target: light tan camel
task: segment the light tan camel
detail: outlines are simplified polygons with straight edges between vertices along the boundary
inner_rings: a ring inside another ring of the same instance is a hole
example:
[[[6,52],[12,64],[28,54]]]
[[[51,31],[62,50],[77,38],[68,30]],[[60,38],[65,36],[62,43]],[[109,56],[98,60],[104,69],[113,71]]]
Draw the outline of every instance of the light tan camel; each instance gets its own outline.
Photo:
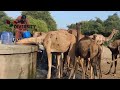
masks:
[[[77,30],[75,29],[68,29],[67,31],[72,34],[75,35],[76,39],[77,37]],[[85,36],[85,35],[82,34],[80,29],[79,34],[79,40]]]
[[[82,78],[85,78],[85,73],[86,69],[84,68],[86,68],[85,64],[87,64],[88,58],[90,58],[90,62],[91,66],[93,69],[94,75],[96,79],[97,73],[96,65],[97,66],[99,67],[99,73],[100,71],[99,75],[99,79],[101,75],[101,69],[100,65],[101,57],[101,50],[100,45],[97,44],[96,41],[87,36],[85,36],[81,39],[79,41],[79,38],[78,38],[80,34],[79,35],[80,25],[78,24],[76,24],[77,35],[77,39],[78,41],[76,43],[76,55],[78,59],[78,63],[77,62],[77,60],[74,64],[74,66],[72,70],[71,71],[69,78],[70,79],[73,74],[73,78],[75,78],[75,74],[77,70],[78,66],[78,64],[82,66],[82,69],[83,73]],[[81,59],[84,59],[84,64],[82,64]],[[92,77],[92,68],[91,70],[91,79]]]
[[[68,55],[71,59],[72,60],[74,61],[75,57],[75,47],[76,39],[74,35],[68,33],[68,32],[64,30],[60,30],[58,31],[52,31],[48,33],[44,40],[44,44],[43,42],[45,48],[46,48],[47,53],[48,57],[48,73],[47,77],[48,79],[51,78],[51,63],[52,65],[51,61],[52,63],[51,58],[51,52],[56,52],[63,53],[67,51],[68,51]],[[58,70],[60,71],[60,54],[57,56],[59,57],[58,60],[58,67],[59,69]],[[60,78],[60,73],[59,76]]]
[[[50,79],[51,77],[51,71],[52,59],[51,61],[52,57],[51,54],[53,53],[51,52],[56,52],[58,53],[57,58],[58,63],[58,67],[57,67],[59,71],[59,73],[58,77],[60,78],[60,57],[61,53],[63,53],[67,51],[68,51],[68,55],[70,58],[70,59],[74,61],[75,55],[75,46],[76,40],[75,36],[71,34],[64,30],[59,30],[57,31],[52,31],[48,32],[43,41],[43,44],[46,50],[48,58],[48,70],[47,79]],[[28,43],[32,41],[33,43],[37,43],[37,44],[41,42],[42,42],[41,37],[32,37],[32,38],[21,40],[17,42],[17,44],[22,43]]]
[[[95,35],[97,43],[100,45],[104,44],[103,43],[108,41],[112,39],[114,35],[118,33],[119,31],[120,30],[113,29],[111,34],[107,37],[102,36],[104,35],[98,34],[94,34],[89,36],[89,37],[93,38]]]
[[[47,34],[47,31],[46,33],[44,32],[35,32],[33,35],[33,37],[37,37],[42,36]]]
[[[33,44],[39,44],[37,45],[42,44],[43,44],[43,41],[46,35],[44,33],[44,35],[37,37],[33,37],[27,38],[20,40],[19,39],[17,43],[16,41],[16,44],[22,44],[26,45]]]
[[[64,61],[69,59],[66,59],[64,60],[64,58],[66,58],[67,56],[65,57],[65,54],[62,53],[61,55],[61,58],[62,60],[61,60],[61,78],[63,76]],[[47,35],[47,33],[44,33],[44,32],[36,32],[33,34],[33,37],[41,37],[42,35]],[[39,47],[45,47],[43,45],[39,45]],[[56,58],[59,58],[59,56],[54,54],[56,56]],[[59,30],[65,30],[65,29],[59,29]],[[57,67],[58,67],[58,64]],[[58,73],[56,75],[58,74]],[[67,31],[67,30],[66,31]],[[57,57],[58,56],[58,57]],[[68,64],[69,65],[69,64]],[[57,71],[58,72],[58,71]]]
[[[102,44],[105,42],[106,42],[112,39],[114,35],[118,33],[119,31],[120,30],[113,29],[111,34],[107,37],[102,36],[104,35],[99,34],[95,34],[88,36],[91,38],[97,37],[96,38],[97,43],[101,45]],[[68,32],[76,36],[77,38],[77,30],[75,29],[68,29]],[[85,35],[82,34],[80,30],[79,35],[80,33],[79,37],[80,35],[79,40],[85,36]]]

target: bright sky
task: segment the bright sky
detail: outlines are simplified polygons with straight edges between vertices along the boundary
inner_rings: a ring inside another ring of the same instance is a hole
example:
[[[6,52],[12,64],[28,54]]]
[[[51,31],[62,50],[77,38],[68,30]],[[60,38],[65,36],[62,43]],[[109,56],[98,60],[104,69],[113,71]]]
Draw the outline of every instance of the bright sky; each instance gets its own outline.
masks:
[[[102,19],[103,20],[108,19],[106,18],[110,15],[112,15],[117,12],[117,13],[120,17],[120,11],[50,11],[52,16],[56,22],[59,30],[59,28],[67,29],[67,25],[69,25],[73,23],[75,23],[81,21],[93,19],[95,19],[95,17],[98,17]],[[21,14],[21,12],[19,11],[4,11],[8,14],[7,15],[13,18],[15,18]]]

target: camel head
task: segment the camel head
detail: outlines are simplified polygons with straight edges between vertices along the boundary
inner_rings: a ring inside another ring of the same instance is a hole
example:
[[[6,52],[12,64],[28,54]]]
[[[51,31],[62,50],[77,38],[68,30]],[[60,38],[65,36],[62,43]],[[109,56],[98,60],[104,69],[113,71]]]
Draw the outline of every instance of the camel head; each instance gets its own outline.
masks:
[[[81,23],[76,23],[76,30],[80,30]]]
[[[116,34],[120,31],[119,30],[113,29],[112,33],[115,34]]]
[[[44,37],[45,39],[46,34],[43,34],[38,37],[33,37],[27,38],[20,40],[19,39],[17,43],[16,41],[16,44],[29,44],[27,45],[32,44],[38,44],[38,45],[43,43]]]

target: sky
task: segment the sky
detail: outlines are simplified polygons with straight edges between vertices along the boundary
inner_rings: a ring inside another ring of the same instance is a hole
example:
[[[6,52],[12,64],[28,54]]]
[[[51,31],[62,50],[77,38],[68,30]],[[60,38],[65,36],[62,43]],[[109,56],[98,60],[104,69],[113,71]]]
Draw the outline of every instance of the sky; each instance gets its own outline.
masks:
[[[93,19],[95,19],[95,17],[98,17],[103,20],[108,19],[106,18],[110,15],[114,15],[112,14],[117,13],[120,17],[120,11],[50,11],[51,14],[54,20],[56,21],[58,29],[67,29],[67,25],[71,25],[70,24],[82,21]],[[13,18],[17,18],[17,15],[18,17],[21,13],[21,11],[5,11],[5,13],[9,16]]]

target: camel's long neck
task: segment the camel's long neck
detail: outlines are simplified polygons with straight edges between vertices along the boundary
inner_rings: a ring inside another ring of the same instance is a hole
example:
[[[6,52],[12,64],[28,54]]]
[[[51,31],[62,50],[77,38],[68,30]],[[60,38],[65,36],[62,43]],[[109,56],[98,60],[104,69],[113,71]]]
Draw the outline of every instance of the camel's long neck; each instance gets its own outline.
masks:
[[[113,37],[115,33],[112,32],[109,36],[105,38],[107,42],[108,41],[111,40]]]
[[[35,43],[37,44],[37,37],[30,37],[32,38],[28,38],[28,42]]]
[[[80,32],[81,34],[80,25],[76,25],[77,35],[77,43],[79,42]]]

